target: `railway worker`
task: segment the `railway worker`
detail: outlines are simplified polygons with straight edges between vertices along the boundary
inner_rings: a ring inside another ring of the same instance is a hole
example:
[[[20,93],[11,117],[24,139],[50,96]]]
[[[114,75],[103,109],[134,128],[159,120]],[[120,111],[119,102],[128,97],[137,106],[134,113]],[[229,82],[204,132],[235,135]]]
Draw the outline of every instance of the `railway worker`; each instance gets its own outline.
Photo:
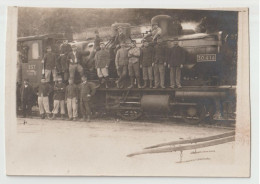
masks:
[[[53,77],[53,81],[56,81],[57,72],[56,71],[56,55],[52,50],[51,46],[48,46],[47,48],[47,52],[44,56],[43,61],[42,59],[42,63],[44,63],[44,71],[46,82],[50,82],[50,81],[51,73]]]
[[[24,118],[31,115],[31,110],[33,103],[33,98],[34,92],[32,87],[29,83],[29,80],[27,79],[25,79],[22,86],[21,87],[21,93],[20,91],[21,97],[21,101],[22,105],[23,115]]]
[[[95,34],[94,47],[93,49],[96,51],[100,50],[101,49],[100,46],[101,41],[102,41],[100,37],[99,38],[99,34],[98,30],[95,30]]]
[[[69,63],[67,59],[68,54],[72,51],[71,45],[69,43],[68,45],[68,40],[64,40],[60,47],[60,55],[57,60],[57,71],[62,77],[64,82],[67,83],[69,78]]]
[[[146,88],[148,85],[148,79],[149,81],[150,86],[148,87],[153,88],[153,70],[152,66],[154,54],[154,50],[153,46],[149,44],[147,40],[143,40],[143,44],[141,57],[140,62],[140,68],[142,68],[144,84],[145,85],[141,87],[144,88]]]
[[[183,64],[185,63],[186,57],[186,53],[184,49],[178,45],[178,41],[174,41],[174,45],[172,48],[168,49],[167,58],[168,67],[170,70],[170,88],[176,88],[174,87],[180,88],[181,86],[181,68],[183,68]]]
[[[128,70],[130,78],[131,85],[128,87],[129,89],[134,87],[134,82],[136,77],[138,88],[141,88],[140,81],[140,63],[141,49],[137,47],[136,46],[136,42],[134,41],[131,42],[131,47],[128,51],[128,59],[129,57],[128,66]]]
[[[125,44],[123,42],[121,45],[121,48],[117,51],[115,60],[115,64],[119,78],[116,82],[117,86],[117,88],[123,88],[125,86],[125,82],[127,75],[128,59],[128,50]]]
[[[72,47],[72,52],[69,53],[67,58],[69,62],[69,74],[70,78],[73,78],[74,80],[76,70],[78,73],[79,71],[80,76],[82,77],[84,73],[83,72],[83,67],[81,66],[81,62],[82,56],[80,52],[78,50],[77,52],[77,47],[78,46],[74,45]]]
[[[108,69],[110,62],[110,55],[109,51],[105,49],[105,44],[103,43],[100,44],[101,50],[97,51],[95,55],[95,67],[97,70],[97,74],[99,78],[100,85],[102,84],[102,80],[105,79],[105,84],[106,88],[108,88],[109,76]]]
[[[78,96],[79,92],[78,87],[75,83],[74,85],[74,79],[72,78],[69,79],[69,84],[66,88],[65,95],[65,102],[67,103],[67,107],[68,115],[70,121],[72,120],[76,121],[78,116]]]
[[[47,82],[45,78],[42,78],[41,81],[40,85],[39,85],[37,94],[38,96],[38,101],[39,111],[42,119],[46,118],[45,117],[45,112],[50,120],[50,115],[51,113],[49,107],[49,96],[52,91],[52,89],[51,85]]]
[[[87,121],[90,122],[91,110],[90,104],[91,98],[91,97],[95,95],[96,89],[96,87],[94,83],[90,82],[88,82],[86,77],[84,75],[82,78],[82,83],[81,83],[79,88],[80,94],[79,96],[80,100],[80,108],[82,116],[82,121],[85,121],[87,115]]]
[[[53,105],[53,109],[52,113],[53,115],[52,119],[55,119],[60,109],[61,119],[64,119],[65,113],[65,95],[66,85],[62,82],[62,78],[60,77],[58,77],[58,81],[54,86],[54,95],[53,97],[54,101]]]
[[[152,66],[153,66],[154,72],[155,85],[154,88],[160,88],[158,87],[165,88],[165,68],[167,64],[166,61],[166,56],[165,58],[166,52],[166,48],[163,44],[159,43],[161,44],[156,44],[154,48],[154,54]]]

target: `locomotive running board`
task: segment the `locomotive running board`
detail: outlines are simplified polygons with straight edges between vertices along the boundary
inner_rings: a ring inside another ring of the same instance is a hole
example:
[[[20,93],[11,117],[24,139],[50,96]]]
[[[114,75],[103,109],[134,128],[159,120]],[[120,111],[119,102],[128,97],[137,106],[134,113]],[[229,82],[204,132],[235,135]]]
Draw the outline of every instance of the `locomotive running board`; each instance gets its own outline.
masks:
[[[175,141],[164,143],[159,144],[144,148],[144,149],[148,149],[160,147],[167,146],[173,146],[179,144],[190,144],[195,143],[208,141],[216,139],[224,138],[226,137],[233,136],[235,135],[235,131],[231,131],[233,132],[229,132],[221,134],[220,134],[213,136],[206,137],[193,139],[187,140]]]
[[[181,146],[177,147],[161,148],[155,149],[151,149],[139,152],[133,153],[126,156],[128,157],[132,157],[138,155],[144,154],[161,153],[172,152],[188,150],[197,149],[207,147],[213,146],[226,143],[235,141],[235,137],[233,136],[229,137],[228,137],[220,139],[207,142],[193,145]]]

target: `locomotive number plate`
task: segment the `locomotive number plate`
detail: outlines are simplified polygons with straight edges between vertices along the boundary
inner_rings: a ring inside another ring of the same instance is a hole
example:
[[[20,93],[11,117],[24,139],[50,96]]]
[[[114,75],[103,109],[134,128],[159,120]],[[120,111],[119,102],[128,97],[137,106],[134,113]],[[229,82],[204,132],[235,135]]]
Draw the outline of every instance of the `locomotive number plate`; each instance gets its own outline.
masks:
[[[197,57],[197,62],[207,62],[216,61],[216,54],[198,54]]]

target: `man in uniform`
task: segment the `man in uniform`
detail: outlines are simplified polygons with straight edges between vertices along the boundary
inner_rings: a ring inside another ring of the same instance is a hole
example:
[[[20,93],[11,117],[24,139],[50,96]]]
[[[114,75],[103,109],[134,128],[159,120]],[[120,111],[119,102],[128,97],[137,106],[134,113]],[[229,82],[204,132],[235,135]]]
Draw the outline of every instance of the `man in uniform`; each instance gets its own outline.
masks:
[[[181,68],[182,68],[184,63],[185,63],[186,58],[186,54],[185,50],[181,47],[179,46],[177,41],[174,41],[174,46],[168,50],[167,58],[168,68],[170,68],[170,87],[173,88],[176,86],[178,88],[182,87],[181,86]]]
[[[20,95],[21,93],[21,101],[22,105],[23,115],[24,118],[29,115],[31,114],[31,110],[33,103],[33,94],[34,94],[32,86],[29,84],[29,80],[27,79],[25,79],[23,85],[22,84]]]
[[[128,52],[128,57],[129,59],[128,64],[128,68],[131,84],[128,88],[133,88],[134,86],[134,82],[136,77],[138,88],[141,88],[140,81],[140,64],[139,59],[140,61],[141,52],[140,48],[136,47],[136,42],[132,40],[131,47]]]
[[[97,53],[95,55],[95,66],[97,70],[97,74],[99,78],[100,86],[102,83],[103,77],[105,80],[105,84],[107,89],[108,88],[108,84],[109,78],[108,69],[110,62],[110,56],[109,51],[105,49],[105,44],[103,43],[100,44],[101,50],[97,51]]]
[[[68,54],[72,51],[72,49],[70,45],[69,43],[68,45],[68,40],[64,40],[60,47],[60,55],[57,60],[57,71],[62,77],[64,82],[67,83],[69,78],[69,63],[67,59]]]
[[[72,53],[71,51],[68,55],[68,58],[67,58],[70,64],[69,65],[69,72],[70,78],[73,78],[73,80],[75,76],[75,72],[78,71],[81,77],[82,77],[84,73],[83,72],[83,67],[81,65],[81,61],[82,57],[80,52],[78,50],[77,52],[77,47],[78,46],[74,45],[72,47]]]
[[[165,56],[166,54],[166,47],[162,44],[156,44],[154,50],[154,56],[152,65],[154,69],[154,72],[155,84],[154,88],[158,88],[160,86],[161,88],[165,88],[165,69],[166,65],[167,65]]]
[[[115,60],[116,70],[117,68],[117,73],[119,77],[120,78],[116,81],[117,87],[118,88],[123,88],[125,83],[125,81],[127,74],[128,58],[128,50],[123,42],[121,45],[121,47],[117,52]]]
[[[82,116],[82,121],[85,121],[87,115],[87,121],[90,122],[91,111],[90,104],[91,97],[94,96],[96,91],[95,84],[90,82],[87,82],[87,78],[83,76],[82,79],[82,83],[81,83],[79,88],[80,94],[80,108]]]
[[[66,87],[64,83],[62,82],[62,78],[60,77],[58,77],[58,83],[55,84],[54,89],[54,95],[53,97],[54,101],[53,108],[53,112],[52,110],[53,115],[52,119],[55,119],[57,114],[58,114],[59,109],[60,109],[61,119],[64,119],[65,111],[65,93]]]
[[[52,49],[49,45],[47,48],[47,52],[44,56],[43,61],[42,59],[42,63],[44,63],[44,67],[45,71],[44,70],[46,82],[50,82],[50,78],[52,73],[53,79],[54,82],[56,79],[57,74],[56,71],[56,54],[52,52]]]
[[[68,116],[70,121],[72,120],[76,121],[78,116],[78,96],[79,92],[78,87],[75,83],[74,85],[74,79],[72,78],[69,79],[69,84],[66,88],[65,95],[65,99],[67,104]]]
[[[43,120],[45,117],[45,113],[46,113],[48,118],[50,119],[50,115],[51,113],[49,107],[49,96],[52,91],[52,89],[51,85],[47,82],[46,81],[44,77],[43,79],[42,77],[41,82],[38,88],[38,94],[37,92],[38,98],[38,104],[41,117]]]

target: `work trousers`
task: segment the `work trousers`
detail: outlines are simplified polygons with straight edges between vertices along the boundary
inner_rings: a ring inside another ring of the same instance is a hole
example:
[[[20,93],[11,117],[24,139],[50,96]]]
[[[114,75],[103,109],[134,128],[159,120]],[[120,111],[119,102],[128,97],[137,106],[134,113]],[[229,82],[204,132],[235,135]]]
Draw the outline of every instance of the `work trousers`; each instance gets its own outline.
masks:
[[[119,66],[117,70],[117,73],[119,77],[118,82],[121,86],[121,82],[124,82],[127,76],[127,65],[122,65],[124,66]]]
[[[180,79],[181,81],[181,71],[180,67],[170,67],[170,85],[172,86],[176,86],[174,85],[180,86],[181,84]]]
[[[53,109],[52,113],[56,115],[57,114],[58,114],[60,108],[60,114],[64,115],[65,113],[65,104],[64,100],[54,100]]]
[[[78,101],[76,97],[72,98],[71,100],[71,98],[67,98],[67,106],[68,114],[69,118],[74,118],[78,117]]]
[[[160,87],[164,87],[165,79],[165,68],[164,64],[160,64],[161,63],[157,64],[154,64],[154,75],[155,83],[155,87],[162,86]]]
[[[56,69],[49,70],[45,69],[45,76],[46,82],[50,82],[51,73],[53,77],[53,81],[56,81],[57,79],[57,73]]]
[[[91,115],[90,101],[88,100],[81,100],[80,103],[80,108],[82,117],[83,116],[87,115],[87,116]]]
[[[25,101],[22,102],[23,117],[27,117],[26,116],[31,114],[31,110],[32,106],[31,103],[29,103]]]
[[[153,79],[153,71],[152,66],[146,66],[142,68],[143,74],[143,80],[148,80],[148,79],[152,81]]]
[[[79,64],[70,64],[69,67],[69,72],[70,78],[73,78],[73,80],[75,76],[75,72],[78,71],[81,77],[82,77],[84,73],[83,72],[83,67]]]
[[[139,78],[140,76],[140,67],[139,62],[133,63],[129,62],[128,67],[129,76],[132,78],[134,77]]]
[[[49,106],[49,99],[47,95],[47,97],[39,96],[38,98],[38,102],[39,110],[41,115],[45,113],[45,111],[48,115],[50,113]]]

